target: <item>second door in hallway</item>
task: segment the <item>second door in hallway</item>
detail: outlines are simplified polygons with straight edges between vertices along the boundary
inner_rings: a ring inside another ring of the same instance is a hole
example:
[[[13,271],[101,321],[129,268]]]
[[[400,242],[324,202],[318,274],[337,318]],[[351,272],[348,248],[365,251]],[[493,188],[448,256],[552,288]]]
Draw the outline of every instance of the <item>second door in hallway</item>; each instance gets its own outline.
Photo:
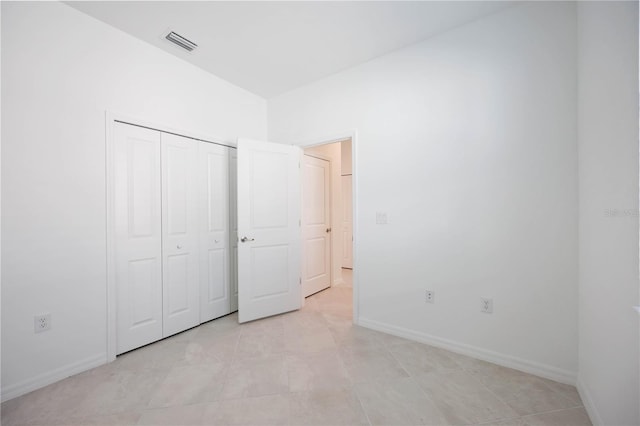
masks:
[[[303,270],[303,295],[306,297],[329,287],[331,282],[331,236],[330,183],[330,173],[331,165],[329,161],[304,154],[302,169],[303,184],[303,205],[302,224],[304,265]]]

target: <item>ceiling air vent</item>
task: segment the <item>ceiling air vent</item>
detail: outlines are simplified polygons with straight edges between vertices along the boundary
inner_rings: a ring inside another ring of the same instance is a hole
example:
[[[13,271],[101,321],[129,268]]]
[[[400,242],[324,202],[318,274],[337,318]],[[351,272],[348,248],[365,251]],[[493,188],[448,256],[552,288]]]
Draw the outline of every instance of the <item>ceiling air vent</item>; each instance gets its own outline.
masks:
[[[198,45],[182,36],[172,31],[167,34],[165,38],[171,42],[184,49],[190,52],[194,50]]]

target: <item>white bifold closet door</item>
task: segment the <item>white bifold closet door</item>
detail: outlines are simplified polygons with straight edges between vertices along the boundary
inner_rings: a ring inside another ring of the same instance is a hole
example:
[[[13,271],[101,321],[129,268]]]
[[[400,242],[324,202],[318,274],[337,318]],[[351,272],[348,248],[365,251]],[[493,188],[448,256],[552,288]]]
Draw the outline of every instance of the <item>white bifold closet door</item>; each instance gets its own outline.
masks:
[[[120,354],[172,335],[234,311],[238,309],[236,190],[236,152],[228,147],[128,124],[115,122],[111,166],[114,174],[112,190],[113,206],[116,300],[116,353]]]
[[[206,143],[200,143],[198,149],[198,162],[200,201],[200,274],[201,282],[200,305],[200,323],[231,313],[237,303],[237,297],[234,293],[230,271],[229,195],[229,148],[218,145]]]
[[[161,132],[162,162],[162,230],[163,272],[163,338],[200,324],[199,248],[198,225],[197,168],[198,142],[192,139]]]
[[[160,133],[142,128],[116,123],[113,152],[114,168],[114,234],[117,315],[116,338],[117,353],[122,353],[163,338],[162,243],[161,208],[161,166]]]
[[[206,194],[199,192],[199,145],[209,145],[192,139],[123,123],[115,123],[113,146],[114,253],[116,292],[116,353],[120,354],[198,325],[201,321],[201,224],[203,195],[211,196],[212,216],[212,232],[222,231],[221,236],[207,234],[224,242],[220,247],[228,247],[227,217],[228,213],[226,152],[221,156],[210,158],[210,189]],[[215,278],[228,273],[228,262],[224,259],[207,268]],[[209,286],[210,276],[206,274],[202,279]]]

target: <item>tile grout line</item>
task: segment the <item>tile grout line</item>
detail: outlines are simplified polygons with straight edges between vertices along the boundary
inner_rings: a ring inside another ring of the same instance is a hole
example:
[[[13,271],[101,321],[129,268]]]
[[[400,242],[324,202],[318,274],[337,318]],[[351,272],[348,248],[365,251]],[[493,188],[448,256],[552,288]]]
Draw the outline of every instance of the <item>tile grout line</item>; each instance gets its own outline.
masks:
[[[500,402],[506,406],[517,415],[513,417],[502,417],[496,420],[503,420],[518,419],[523,417],[517,413],[510,405],[490,389],[480,380],[473,375],[468,371],[462,367],[462,371],[473,379],[477,382],[492,395]],[[495,421],[493,420],[487,420],[490,421]]]
[[[573,410],[577,408],[581,408],[585,409],[583,405],[576,405],[576,406],[551,410],[533,413],[520,416],[522,418],[532,417],[540,415],[559,412],[569,410]]]
[[[430,397],[417,380],[416,375],[411,373],[403,364],[394,354],[390,349],[390,346],[396,346],[406,344],[404,343],[400,343],[395,345],[390,345],[384,344],[385,348],[389,353],[394,360],[399,364],[408,375],[408,378],[412,380],[420,390],[427,400],[431,402],[436,409],[439,415],[444,419],[446,419],[446,415],[441,409],[438,403],[434,399]],[[453,360],[459,368],[451,369],[442,369],[445,371],[464,371],[458,363]],[[432,347],[432,346],[421,343],[420,344],[428,347]],[[439,370],[434,370],[434,372],[442,372]],[[427,372],[423,374],[429,374],[432,372]]]
[[[466,374],[470,376],[486,389],[496,398],[502,403],[507,406],[517,414],[517,417],[507,417],[499,419],[501,420],[506,420],[531,416],[570,409],[579,407],[583,407],[583,405],[580,405],[563,408],[560,408],[547,411],[538,412],[522,415],[518,414],[516,411],[509,403],[494,392],[479,379],[474,376],[470,371],[463,367],[462,369]],[[545,385],[545,388],[550,392],[565,400],[574,403],[569,398],[559,395],[554,391]],[[539,377],[528,373],[522,373],[529,376]]]
[[[366,409],[365,409],[364,405],[361,400],[359,395],[358,395],[357,391],[355,391],[353,384],[352,387],[351,391],[354,393],[357,400],[360,406],[362,411],[364,414],[369,426],[373,426]]]
[[[223,400],[222,395],[224,389],[228,381],[228,377],[233,364],[236,359],[236,354],[240,339],[243,333],[243,329],[239,326],[240,329],[235,343],[233,351],[228,362],[219,360],[225,364],[225,371],[223,375],[222,384],[220,388],[219,394],[215,401],[210,402],[212,403],[216,403]]]
[[[415,375],[411,374],[408,370],[404,370],[409,374],[409,378],[413,381],[420,390],[427,400],[431,402],[436,409],[438,413],[442,418],[442,419],[446,419],[446,416],[441,409],[436,401],[427,394],[427,393],[416,379]],[[402,365],[400,361],[390,352],[392,356],[401,365]],[[426,373],[424,374],[428,374],[430,373]]]
[[[410,372],[403,364],[393,353],[386,344],[383,344],[383,346],[388,353],[398,364],[407,375],[409,377],[413,379],[414,379],[414,375],[410,373]]]
[[[335,336],[329,328],[328,322],[324,312],[320,311],[321,316],[325,322],[326,326],[330,333],[336,347],[336,352],[337,358],[344,372],[350,383],[351,387],[351,392],[353,392],[366,419],[369,426],[372,426],[372,423],[370,419],[367,411],[364,406],[360,397],[355,389],[355,383],[353,378],[349,373],[344,361],[340,353],[340,345]],[[354,327],[353,320],[349,320],[351,327]]]

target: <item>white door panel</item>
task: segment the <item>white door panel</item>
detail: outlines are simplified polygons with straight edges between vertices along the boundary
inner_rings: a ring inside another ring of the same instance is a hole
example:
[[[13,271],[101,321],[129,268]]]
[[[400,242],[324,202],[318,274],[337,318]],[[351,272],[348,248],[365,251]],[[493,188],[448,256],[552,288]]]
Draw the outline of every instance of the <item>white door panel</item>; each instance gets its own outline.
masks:
[[[197,141],[188,138],[170,134],[162,133],[161,138],[162,160],[162,244],[164,265],[163,272],[163,310],[164,316],[163,337],[169,336],[197,325],[200,319],[199,272],[198,268],[199,258],[197,195],[196,189],[197,181],[196,167],[197,161]]]
[[[200,301],[200,322],[205,322],[232,312],[229,266],[229,189],[228,166],[228,148],[213,144],[201,142],[197,144],[199,152],[198,157],[200,204],[200,280],[201,284]]]
[[[302,222],[303,248],[303,295],[306,297],[329,287],[331,282],[331,247],[330,192],[331,187],[330,176],[330,162],[304,154],[302,166],[302,176],[303,188],[302,192],[303,206]]]
[[[297,309],[301,306],[300,273],[300,150],[296,147],[252,140],[240,139],[238,143],[237,160],[238,191],[237,195],[238,221],[238,275],[239,321],[244,322]]]
[[[342,267],[352,269],[353,267],[353,224],[352,175],[346,175],[342,177],[343,222],[342,229],[343,253]]]
[[[161,187],[160,132],[115,122],[114,153],[115,170],[114,177],[115,240],[116,288],[116,353],[119,354],[162,338],[162,265],[161,242]]]

